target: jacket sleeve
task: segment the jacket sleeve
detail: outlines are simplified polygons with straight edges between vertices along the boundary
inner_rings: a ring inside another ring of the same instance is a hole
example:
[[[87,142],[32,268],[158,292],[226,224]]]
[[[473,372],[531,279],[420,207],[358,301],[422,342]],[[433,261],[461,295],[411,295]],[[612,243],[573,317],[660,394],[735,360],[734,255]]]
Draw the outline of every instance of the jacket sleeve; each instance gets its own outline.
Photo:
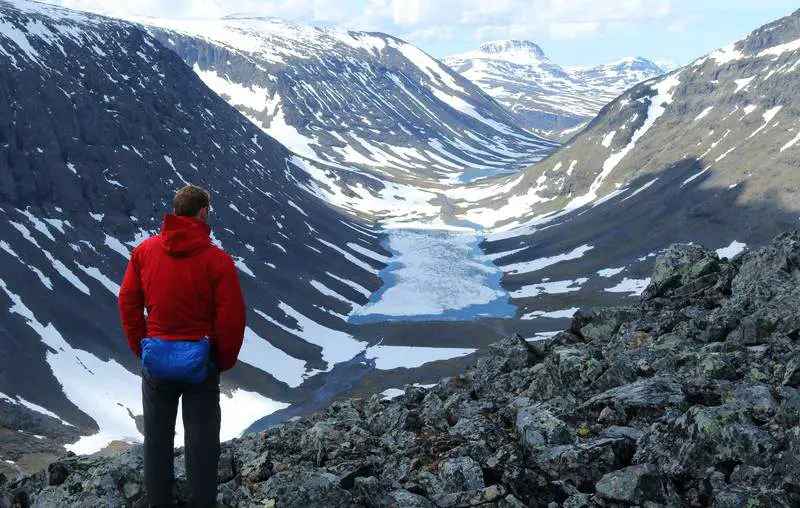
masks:
[[[214,331],[218,367],[220,371],[228,370],[234,366],[243,343],[246,320],[245,306],[236,268],[231,257],[225,254],[222,258],[214,287],[214,302],[215,308]]]
[[[136,261],[136,252],[135,250],[130,259],[121,287],[118,299],[118,303],[122,325],[130,348],[137,356],[141,358],[141,341],[146,335],[146,322],[144,312],[145,303],[140,274]]]

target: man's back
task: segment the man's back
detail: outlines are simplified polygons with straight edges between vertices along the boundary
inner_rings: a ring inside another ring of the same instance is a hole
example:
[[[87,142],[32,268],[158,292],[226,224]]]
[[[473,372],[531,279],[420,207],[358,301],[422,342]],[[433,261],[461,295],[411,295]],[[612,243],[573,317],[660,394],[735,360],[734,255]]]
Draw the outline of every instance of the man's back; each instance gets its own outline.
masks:
[[[167,340],[196,340],[203,337],[212,337],[220,370],[227,370],[233,366],[241,343],[245,312],[235,266],[230,256],[210,242],[210,226],[194,218],[171,215],[166,215],[161,233],[146,240],[133,251],[131,262],[120,292],[120,304],[123,322],[132,350],[141,355],[140,342],[143,337],[155,337]],[[141,305],[147,310],[146,323],[142,322]]]

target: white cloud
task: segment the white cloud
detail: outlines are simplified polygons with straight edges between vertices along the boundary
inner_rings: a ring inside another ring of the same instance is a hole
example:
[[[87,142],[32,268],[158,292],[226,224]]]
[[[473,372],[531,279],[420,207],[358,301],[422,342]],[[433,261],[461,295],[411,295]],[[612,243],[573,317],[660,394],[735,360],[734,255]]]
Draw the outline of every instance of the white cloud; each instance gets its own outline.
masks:
[[[670,23],[667,27],[667,32],[672,33],[684,33],[688,27],[688,23],[685,21],[677,21]]]
[[[403,39],[411,42],[415,42],[435,40],[441,41],[446,40],[454,40],[456,35],[455,31],[452,26],[433,26],[435,27],[424,28],[410,32],[402,36]]]
[[[374,30],[397,34],[411,33],[422,39],[448,40],[459,27],[467,33],[504,33],[524,37],[544,31],[556,37],[571,38],[596,35],[605,24],[612,22],[634,22],[646,19],[662,18],[670,12],[670,0],[406,0],[361,0],[353,1],[331,0],[145,0],[134,2],[109,2],[105,0],[49,0],[50,2],[72,8],[121,15],[137,15],[176,18],[215,18],[234,13],[284,18],[302,22],[339,25],[348,28],[364,30]],[[440,29],[444,26],[451,27],[449,31]]]
[[[479,41],[501,38],[537,38],[544,33],[555,39],[582,39],[596,37],[621,24],[633,24],[646,20],[666,18],[671,12],[671,0],[447,0],[367,0],[359,15],[346,22],[348,28],[377,30],[392,33],[406,33],[411,41],[443,41],[450,40],[460,33],[471,34]],[[441,30],[441,26],[448,26],[451,30]]]
[[[343,8],[342,1],[332,0],[275,0],[271,1],[251,0],[139,0],[135,2],[109,2],[105,0],[45,0],[51,3],[74,9],[105,13],[112,15],[133,15],[172,18],[218,18],[233,13],[284,18],[300,21],[325,23],[343,21],[352,15],[348,8]]]
[[[593,37],[599,35],[600,24],[596,22],[583,22],[579,23],[556,23],[549,26],[549,34],[555,39],[581,39]]]

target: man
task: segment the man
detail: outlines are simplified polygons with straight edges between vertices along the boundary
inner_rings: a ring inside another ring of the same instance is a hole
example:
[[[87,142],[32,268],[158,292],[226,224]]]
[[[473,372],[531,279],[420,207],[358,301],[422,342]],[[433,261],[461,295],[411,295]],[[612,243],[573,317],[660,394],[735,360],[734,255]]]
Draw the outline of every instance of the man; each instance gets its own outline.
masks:
[[[144,465],[145,485],[150,506],[171,506],[173,502],[173,447],[178,401],[182,397],[182,414],[185,432],[186,471],[190,489],[189,505],[193,507],[213,506],[216,501],[220,422],[219,391],[219,372],[233,368],[242,344],[245,325],[245,307],[235,266],[231,257],[211,243],[209,222],[210,194],[202,188],[187,185],[174,196],[173,213],[165,215],[161,233],[144,241],[133,252],[119,293],[119,306],[122,324],[131,350],[143,360],[142,385],[144,416]]]

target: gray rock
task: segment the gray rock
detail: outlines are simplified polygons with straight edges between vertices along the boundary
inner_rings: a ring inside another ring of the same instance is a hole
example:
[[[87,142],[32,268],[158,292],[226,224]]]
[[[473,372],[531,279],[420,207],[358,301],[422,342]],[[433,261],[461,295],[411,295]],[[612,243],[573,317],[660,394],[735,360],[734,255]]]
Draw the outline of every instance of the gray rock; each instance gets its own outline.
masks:
[[[651,285],[647,293],[652,296],[662,296],[703,276],[719,272],[719,257],[698,245],[692,244],[690,245],[674,245],[670,247],[661,255],[657,257],[651,280]]]
[[[722,407],[708,407],[694,406],[679,418],[672,421],[656,424],[645,432],[644,436],[640,439],[634,459],[636,463],[655,463],[662,472],[672,475],[687,475],[695,477],[704,477],[707,469],[733,462],[759,466],[768,464],[770,456],[777,449],[778,443],[768,432],[754,425],[744,410],[735,410]]]
[[[457,457],[443,460],[439,463],[438,474],[443,492],[476,491],[484,487],[483,473],[479,464],[469,457]]]
[[[394,506],[400,507],[417,508],[434,508],[435,506],[433,503],[424,497],[405,490],[396,490],[389,493],[389,496],[394,503]]]
[[[421,404],[420,413],[420,418],[425,425],[442,430],[447,428],[448,424],[444,403],[440,397],[434,391],[429,391],[425,396]]]
[[[753,418],[759,421],[767,421],[774,415],[778,405],[773,396],[769,387],[763,384],[746,384],[748,385],[739,386],[731,392],[726,404],[733,408],[742,408],[747,410]]]
[[[595,485],[595,491],[600,497],[607,500],[635,504],[640,504],[646,501],[661,502],[665,499],[663,481],[657,467],[651,464],[639,464],[611,472],[603,476]]]
[[[572,445],[555,446],[544,450],[533,457],[534,463],[551,478],[566,480],[582,491],[587,491],[605,474],[629,462],[633,452],[633,448],[628,440],[624,439],[603,438]]]
[[[786,366],[785,372],[782,383],[787,386],[800,387],[800,353],[791,358]]]
[[[800,390],[795,388],[783,387],[781,397],[782,399],[776,411],[775,418],[776,422],[786,426],[797,426],[800,422]]]
[[[347,491],[339,487],[339,478],[335,475],[323,472],[307,471],[296,469],[291,469],[276,473],[265,482],[259,486],[258,496],[266,500],[274,500],[274,507],[319,506],[344,507],[354,506],[351,494]]]
[[[590,500],[591,496],[587,494],[575,494],[564,501],[562,508],[588,508],[590,505]]]
[[[628,385],[617,387],[590,398],[583,406],[600,411],[607,406],[628,417],[644,413],[653,413],[658,414],[662,413],[668,408],[685,406],[685,399],[681,386],[671,378],[663,377],[640,380]]]
[[[534,405],[518,408],[515,426],[520,435],[523,444],[529,449],[535,451],[547,446],[568,444],[573,442],[573,434],[566,423],[552,415],[552,413],[539,405]]]

